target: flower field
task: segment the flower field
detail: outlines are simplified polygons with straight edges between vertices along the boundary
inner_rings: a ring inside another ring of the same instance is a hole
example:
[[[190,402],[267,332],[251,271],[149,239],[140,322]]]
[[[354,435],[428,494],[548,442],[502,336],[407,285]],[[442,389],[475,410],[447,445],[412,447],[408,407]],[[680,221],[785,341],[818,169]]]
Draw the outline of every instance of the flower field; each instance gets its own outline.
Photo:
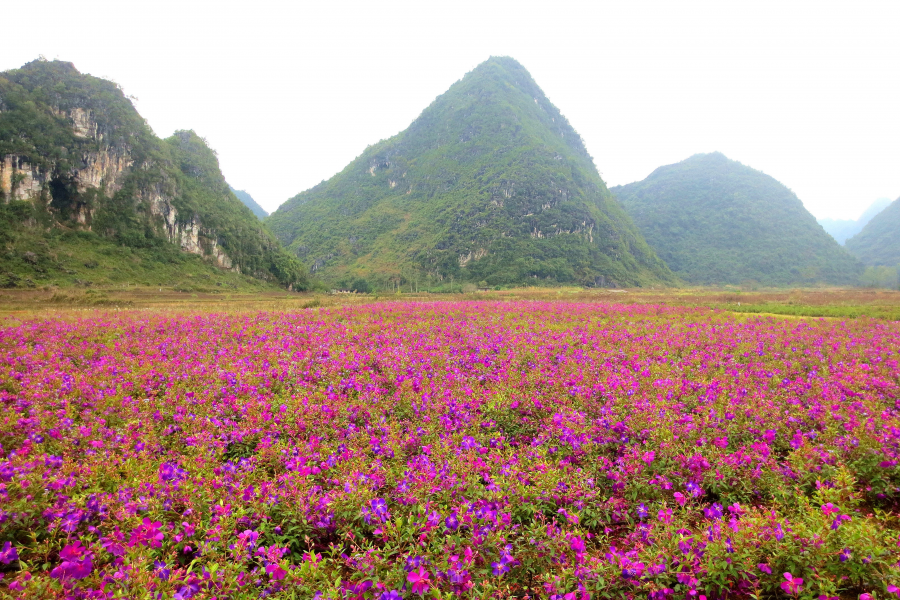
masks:
[[[899,324],[872,320],[781,319],[666,306],[523,302],[392,303],[278,313],[187,314],[132,311],[55,319],[32,318],[0,330],[0,596],[20,598],[309,598],[393,600],[420,598],[545,598],[569,600],[608,598],[888,598],[900,596],[900,499]]]

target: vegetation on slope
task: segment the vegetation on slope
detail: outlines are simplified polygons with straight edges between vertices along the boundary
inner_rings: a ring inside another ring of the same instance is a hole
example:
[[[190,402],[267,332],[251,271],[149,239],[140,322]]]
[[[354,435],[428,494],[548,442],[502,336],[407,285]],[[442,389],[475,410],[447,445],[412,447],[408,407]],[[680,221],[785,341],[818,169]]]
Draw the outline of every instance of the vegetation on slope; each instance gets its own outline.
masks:
[[[204,241],[214,240],[242,273],[297,289],[306,286],[305,269],[291,257],[227,187],[214,153],[194,132],[180,132],[164,141],[156,137],[115,83],[79,73],[71,63],[39,60],[0,75],[0,156],[17,156],[47,175],[48,185],[25,206],[9,207],[4,216],[7,229],[5,236],[54,247],[63,237],[53,235],[71,230],[89,229],[94,233],[77,238],[82,242],[103,240],[141,252],[144,269],[136,278],[153,280],[159,266],[151,264],[156,257],[171,265],[165,258],[180,253],[178,246],[170,243],[161,219],[152,212],[148,198],[155,193],[169,198],[177,213],[177,224],[200,223]],[[78,186],[76,175],[92,154],[101,152],[125,160],[129,165],[117,183],[118,191],[108,195],[105,181],[101,188]],[[7,281],[43,280],[46,273],[34,269],[24,279],[20,270],[29,268],[7,257],[17,250],[8,248],[6,255],[0,255],[0,273],[7,273]],[[85,111],[94,130],[79,133],[70,116],[74,110]],[[77,223],[76,215],[87,216],[87,223]],[[186,257],[178,261],[188,265],[194,259]],[[225,275],[216,268],[209,273]]]
[[[263,220],[270,214],[258,204],[248,192],[241,190],[237,190],[229,186],[232,193],[246,206],[256,215],[258,219]]]
[[[675,274],[694,284],[738,284],[753,280],[766,285],[856,284],[863,266],[844,250],[819,226],[794,193],[773,178],[725,157],[720,153],[696,155],[679,163],[659,168],[644,180],[612,189],[632,217],[649,243]]]
[[[197,255],[182,252],[175,245],[160,241],[156,245],[128,246],[90,231],[56,227],[48,229],[24,226],[22,221],[29,219],[34,209],[29,201],[17,201],[5,205],[0,202],[0,288],[34,288],[48,286],[98,288],[126,286],[157,286],[186,291],[208,290],[217,291],[276,289],[263,280],[220,269]]]
[[[476,282],[493,286],[529,282],[632,286],[675,283],[675,279],[651,249],[607,189],[576,131],[550,102],[524,68],[511,58],[491,58],[461,79],[432,104],[406,130],[369,148],[333,178],[288,200],[266,221],[277,236],[315,272],[332,281],[364,276],[377,284],[415,282],[430,286],[451,280]]]
[[[878,214],[856,235],[846,242],[846,248],[868,266],[883,266],[894,267],[900,264],[900,199],[893,202]]]

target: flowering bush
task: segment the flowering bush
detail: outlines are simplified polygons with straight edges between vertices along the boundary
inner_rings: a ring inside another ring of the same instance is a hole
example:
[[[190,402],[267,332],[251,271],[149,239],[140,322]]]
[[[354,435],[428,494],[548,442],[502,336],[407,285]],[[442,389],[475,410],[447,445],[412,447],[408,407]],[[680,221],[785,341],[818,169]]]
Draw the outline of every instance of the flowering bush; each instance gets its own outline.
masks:
[[[296,598],[393,600],[419,598],[591,598],[894,597],[899,593],[897,502],[900,498],[899,325],[892,323],[735,317],[702,308],[524,303],[389,304],[277,314],[170,315],[129,312],[75,319],[31,320],[0,330],[0,594],[28,598]]]

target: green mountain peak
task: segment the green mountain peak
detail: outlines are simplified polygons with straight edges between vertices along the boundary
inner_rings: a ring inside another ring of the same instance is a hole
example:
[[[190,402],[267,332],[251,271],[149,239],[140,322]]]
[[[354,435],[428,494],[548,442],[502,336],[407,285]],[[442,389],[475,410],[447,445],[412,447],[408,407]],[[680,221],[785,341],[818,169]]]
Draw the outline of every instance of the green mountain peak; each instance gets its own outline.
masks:
[[[851,284],[856,282],[863,267],[822,229],[793,192],[773,178],[733,160],[718,152],[697,154],[679,163],[659,167],[644,180],[611,189],[622,203],[650,244],[676,275],[693,284],[737,284],[753,281],[767,285],[787,285],[820,283]]]
[[[358,275],[380,282],[417,279],[437,282],[452,278],[495,285],[543,281],[597,285],[637,285],[675,283],[674,277],[648,246],[623,209],[609,193],[579,135],[519,63],[509,57],[492,57],[472,70],[429,105],[404,132],[369,147],[336,176],[288,200],[266,221],[283,243],[326,280]]]

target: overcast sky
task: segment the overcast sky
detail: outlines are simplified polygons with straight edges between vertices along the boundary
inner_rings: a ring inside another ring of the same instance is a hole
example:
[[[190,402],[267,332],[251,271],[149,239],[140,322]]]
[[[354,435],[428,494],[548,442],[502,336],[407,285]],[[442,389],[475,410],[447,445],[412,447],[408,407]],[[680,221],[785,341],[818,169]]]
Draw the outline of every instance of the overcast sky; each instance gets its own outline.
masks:
[[[73,62],[80,71],[118,81],[157,134],[165,138],[178,129],[195,129],[217,152],[228,182],[251,193],[269,212],[290,197],[335,174],[369,145],[404,130],[433,99],[490,55],[509,55],[521,62],[584,139],[604,180],[611,186],[642,179],[659,166],[677,162],[695,153],[717,151],[775,177],[793,190],[816,217],[856,218],[876,197],[900,197],[900,2],[750,1],[493,2],[489,0],[341,2],[244,2],[32,0],[2,32],[0,70],[15,68],[41,55]]]

